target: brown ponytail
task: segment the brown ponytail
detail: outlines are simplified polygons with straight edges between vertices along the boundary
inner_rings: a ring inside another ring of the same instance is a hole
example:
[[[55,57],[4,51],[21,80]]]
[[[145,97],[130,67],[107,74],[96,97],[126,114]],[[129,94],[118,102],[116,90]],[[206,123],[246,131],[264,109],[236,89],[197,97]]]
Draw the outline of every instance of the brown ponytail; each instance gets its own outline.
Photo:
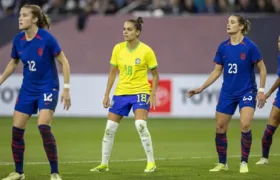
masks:
[[[42,24],[40,24],[42,28],[49,29],[50,29],[50,25],[51,25],[50,19],[47,14],[46,14],[42,12]]]
[[[36,26],[37,24],[38,28],[41,28],[50,29],[50,20],[48,16],[43,12],[42,11],[40,7],[36,5],[25,5],[22,7],[31,9],[31,13],[34,14],[32,15],[38,19],[36,23]]]
[[[242,31],[243,34],[245,35],[249,33],[251,29],[251,24],[249,20],[246,20],[245,23],[244,27]]]
[[[238,21],[239,24],[244,26],[242,30],[241,29],[241,33],[244,35],[246,35],[250,32],[251,28],[251,25],[250,21],[246,19],[242,16],[240,15],[232,15],[236,17],[237,17]]]

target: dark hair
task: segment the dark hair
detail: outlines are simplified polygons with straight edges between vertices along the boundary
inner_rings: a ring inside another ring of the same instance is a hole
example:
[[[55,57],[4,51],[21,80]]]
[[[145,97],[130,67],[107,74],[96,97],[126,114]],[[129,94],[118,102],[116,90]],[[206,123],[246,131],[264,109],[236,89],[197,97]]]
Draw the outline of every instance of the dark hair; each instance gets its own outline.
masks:
[[[138,17],[137,19],[131,19],[126,22],[130,22],[134,24],[135,28],[141,32],[142,30],[142,25],[144,22],[142,17]]]
[[[50,29],[50,23],[51,25],[49,17],[45,14],[39,6],[35,5],[24,5],[23,8],[27,8],[31,9],[31,14],[32,12],[33,16],[38,18],[38,22],[37,20],[36,24],[39,28],[43,28]]]
[[[249,20],[244,18],[243,16],[239,15],[232,15],[236,17],[237,17],[238,21],[239,24],[244,26],[244,27],[241,31],[242,34],[244,35],[248,34],[251,29],[251,24]]]

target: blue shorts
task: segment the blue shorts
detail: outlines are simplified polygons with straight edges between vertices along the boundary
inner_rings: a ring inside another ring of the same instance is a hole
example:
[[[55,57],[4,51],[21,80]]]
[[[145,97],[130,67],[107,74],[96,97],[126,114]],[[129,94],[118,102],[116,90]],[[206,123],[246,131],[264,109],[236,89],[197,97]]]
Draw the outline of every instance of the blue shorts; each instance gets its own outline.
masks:
[[[273,105],[279,109],[280,109],[280,96],[277,95],[273,103]]]
[[[36,114],[37,114],[38,110],[45,109],[49,109],[55,111],[57,105],[58,99],[58,93],[60,93],[56,90],[51,92],[41,93],[32,93],[27,91],[23,89],[21,89],[19,93],[17,101],[15,106],[15,110],[29,115]]]
[[[148,111],[150,110],[150,104],[148,103],[149,95],[147,94],[138,94],[134,95],[127,95],[113,96],[113,98],[111,104],[111,106],[108,111],[121,116],[128,116],[131,109],[132,107],[133,111],[133,112],[137,109],[144,109]]]
[[[221,93],[219,99],[216,109],[216,111],[222,113],[232,115],[235,113],[238,104],[239,106],[239,111],[244,107],[251,107],[255,109],[256,107],[256,95],[257,95],[256,91],[252,90],[242,96],[234,98],[226,96]]]

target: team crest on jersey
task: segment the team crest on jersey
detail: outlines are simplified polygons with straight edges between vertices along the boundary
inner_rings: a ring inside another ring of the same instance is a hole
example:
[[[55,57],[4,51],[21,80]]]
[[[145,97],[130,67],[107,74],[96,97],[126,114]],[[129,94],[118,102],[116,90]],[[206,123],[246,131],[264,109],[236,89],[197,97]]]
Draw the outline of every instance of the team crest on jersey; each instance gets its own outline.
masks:
[[[43,49],[42,48],[38,48],[37,52],[39,56],[42,56],[43,54]]]
[[[241,60],[245,60],[246,56],[246,54],[245,53],[241,53],[240,56]]]
[[[141,62],[142,61],[138,58],[136,58],[135,63],[136,64],[140,64]]]

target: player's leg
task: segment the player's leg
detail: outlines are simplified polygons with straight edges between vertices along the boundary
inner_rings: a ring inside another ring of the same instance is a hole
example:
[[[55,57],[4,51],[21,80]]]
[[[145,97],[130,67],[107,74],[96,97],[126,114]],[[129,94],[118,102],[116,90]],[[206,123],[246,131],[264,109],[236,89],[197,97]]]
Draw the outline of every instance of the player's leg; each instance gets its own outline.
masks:
[[[211,172],[226,171],[228,170],[227,159],[227,149],[228,145],[227,134],[228,126],[232,116],[236,110],[237,104],[234,100],[230,99],[227,98],[221,95],[220,96],[219,101],[217,105],[216,112],[216,136],[215,138],[216,150],[218,154],[219,162],[213,169],[210,169]]]
[[[18,97],[15,107],[15,109],[13,117],[12,140],[12,149],[13,157],[15,165],[15,172],[12,173],[2,180],[8,180],[12,179],[17,180],[21,180],[25,179],[24,171],[23,167],[24,163],[24,155],[25,147],[24,134],[27,124],[28,120],[32,114],[34,110],[34,99],[28,95],[25,91],[21,90]]]
[[[44,149],[48,159],[50,165],[51,171],[51,180],[61,180],[61,177],[59,176],[58,161],[58,157],[56,141],[51,129],[51,124],[53,117],[54,112],[56,108],[58,99],[58,92],[56,91],[52,91],[54,92],[46,93],[42,94],[42,95],[38,101],[39,115],[37,125],[38,123],[38,127],[43,143]]]
[[[269,155],[271,144],[272,144],[273,136],[276,130],[279,125],[280,121],[280,100],[279,102],[276,98],[271,110],[269,118],[269,121],[264,132],[262,139],[262,158],[255,164],[260,164],[260,165],[269,163],[268,162]]]
[[[104,171],[109,171],[109,161],[113,146],[115,134],[117,131],[120,122],[123,116],[128,116],[131,107],[128,101],[122,96],[114,96],[112,102],[112,104],[109,110],[107,124],[106,122],[105,132],[103,137],[102,146],[102,157],[101,164],[98,166],[90,170],[91,171],[101,172]]]
[[[240,173],[245,173],[249,172],[248,167],[248,160],[250,153],[252,141],[251,123],[253,119],[256,105],[256,97],[255,93],[251,92],[247,94],[246,94],[241,98],[239,102],[240,113],[240,117],[241,137],[241,158]]]
[[[134,114],[135,114],[135,125],[141,140],[142,144],[143,147],[146,154],[147,160],[147,165],[145,170],[143,171],[147,172],[151,172],[155,171],[156,167],[155,163],[154,154],[151,136],[147,126],[147,122],[148,114],[150,108],[150,104],[146,104],[149,97],[149,95],[145,94],[140,94],[134,96],[132,101]]]
[[[24,138],[24,134],[28,119],[30,118],[30,115],[23,113],[16,111],[15,110],[13,118],[12,138],[12,149],[13,157],[15,165],[15,172],[14,172],[10,174],[5,178],[1,179],[4,180],[12,180],[10,179],[17,180],[21,180],[25,179],[24,171],[23,169],[24,157],[25,145]]]
[[[53,117],[53,115],[54,111],[49,109],[41,109],[39,113],[38,122],[38,127],[43,143],[44,149],[48,159],[50,166],[51,170],[51,174],[59,174],[58,165],[58,158],[56,141],[51,129],[51,124]]]

